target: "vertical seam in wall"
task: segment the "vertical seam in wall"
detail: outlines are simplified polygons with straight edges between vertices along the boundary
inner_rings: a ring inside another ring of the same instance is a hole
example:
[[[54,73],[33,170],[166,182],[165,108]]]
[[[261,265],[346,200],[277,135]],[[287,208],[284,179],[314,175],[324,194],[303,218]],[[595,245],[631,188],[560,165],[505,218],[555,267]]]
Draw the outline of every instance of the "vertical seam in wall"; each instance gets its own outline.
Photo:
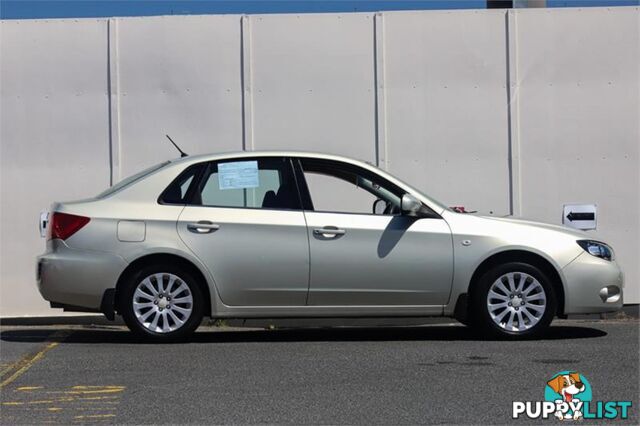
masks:
[[[507,73],[506,77],[508,140],[509,182],[509,214],[518,216],[522,214],[522,205],[520,147],[520,129],[519,92],[520,86],[518,68],[517,11],[507,9],[505,18]]]
[[[252,88],[251,55],[251,36],[250,17],[244,14],[241,18],[241,30],[240,34],[241,48],[241,84],[242,100],[241,104],[242,108],[242,150],[254,150],[253,129],[253,107]]]
[[[376,165],[381,168],[387,170],[389,164],[387,152],[386,115],[385,92],[385,87],[384,80],[385,76],[384,57],[384,15],[381,13],[376,13],[373,20],[374,40],[374,84],[375,116],[374,120],[375,124],[375,149]]]
[[[107,22],[108,71],[107,69],[108,99],[109,141],[110,177],[110,186],[120,180],[121,168],[120,160],[121,158],[120,133],[119,88],[118,44],[118,23],[117,19],[109,19]]]

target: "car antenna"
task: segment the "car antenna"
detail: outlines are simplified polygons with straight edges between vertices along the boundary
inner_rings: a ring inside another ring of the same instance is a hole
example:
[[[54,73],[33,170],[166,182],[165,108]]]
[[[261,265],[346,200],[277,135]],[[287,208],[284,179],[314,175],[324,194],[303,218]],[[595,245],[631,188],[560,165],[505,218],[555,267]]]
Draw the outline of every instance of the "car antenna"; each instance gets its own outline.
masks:
[[[166,135],[165,135],[168,139],[175,147],[180,153],[181,154],[181,158],[186,157],[189,155],[187,154],[180,149],[180,148],[172,139],[167,133]]]

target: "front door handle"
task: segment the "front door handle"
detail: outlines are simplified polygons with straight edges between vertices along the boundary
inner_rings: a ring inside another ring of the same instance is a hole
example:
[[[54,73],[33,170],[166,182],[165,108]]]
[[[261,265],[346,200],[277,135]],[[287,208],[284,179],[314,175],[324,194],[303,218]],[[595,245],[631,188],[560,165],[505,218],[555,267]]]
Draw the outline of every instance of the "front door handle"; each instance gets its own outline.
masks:
[[[213,223],[209,221],[199,221],[195,223],[191,223],[187,224],[187,229],[194,233],[203,234],[210,233],[219,229],[220,225]]]
[[[316,235],[326,237],[331,237],[333,238],[346,234],[346,230],[337,228],[335,227],[325,227],[321,228],[316,228],[313,230],[313,234]]]

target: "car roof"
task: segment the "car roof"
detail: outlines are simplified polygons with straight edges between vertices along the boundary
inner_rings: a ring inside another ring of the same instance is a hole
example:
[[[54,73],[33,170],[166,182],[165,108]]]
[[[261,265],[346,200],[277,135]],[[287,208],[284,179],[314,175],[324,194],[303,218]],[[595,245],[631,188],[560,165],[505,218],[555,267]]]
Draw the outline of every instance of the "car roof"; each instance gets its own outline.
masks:
[[[376,166],[368,161],[332,154],[316,152],[297,151],[258,150],[260,151],[237,151],[196,155],[183,157],[172,161],[174,163],[183,162],[194,163],[204,161],[210,161],[237,158],[266,157],[297,157],[323,159],[339,161],[367,166]]]

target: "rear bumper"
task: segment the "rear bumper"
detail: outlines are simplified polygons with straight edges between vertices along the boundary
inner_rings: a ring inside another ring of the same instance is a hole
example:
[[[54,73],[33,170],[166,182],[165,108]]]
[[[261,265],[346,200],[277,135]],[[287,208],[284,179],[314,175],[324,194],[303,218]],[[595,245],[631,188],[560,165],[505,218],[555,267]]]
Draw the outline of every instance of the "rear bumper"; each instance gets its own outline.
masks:
[[[601,313],[617,311],[623,307],[623,294],[624,280],[623,273],[615,261],[607,261],[591,255],[585,252],[580,255],[573,261],[563,268],[563,273],[566,281],[565,292],[565,314]]]
[[[104,294],[107,289],[115,287],[118,279],[127,265],[126,261],[120,256],[104,252],[79,250],[75,250],[68,247],[61,241],[57,241],[54,250],[37,257],[37,284],[42,297],[54,306],[64,305],[84,308],[90,310],[100,311]]]

